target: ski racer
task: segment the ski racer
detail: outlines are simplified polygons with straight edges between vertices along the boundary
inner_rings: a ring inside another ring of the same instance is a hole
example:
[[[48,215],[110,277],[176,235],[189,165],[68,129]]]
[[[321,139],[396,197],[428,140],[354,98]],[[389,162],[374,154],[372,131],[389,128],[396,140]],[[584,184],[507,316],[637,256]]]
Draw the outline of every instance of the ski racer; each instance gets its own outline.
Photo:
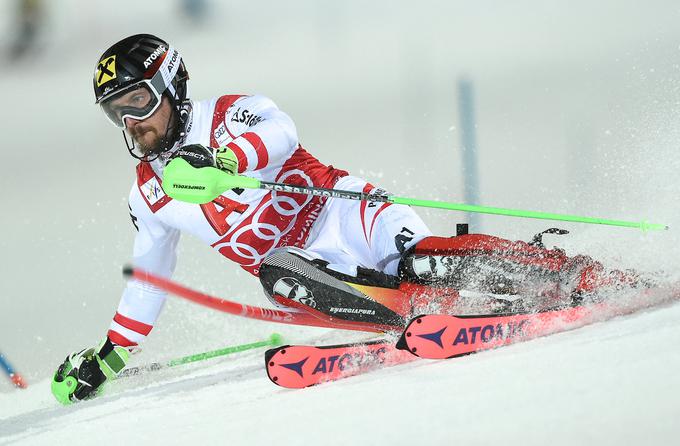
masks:
[[[538,235],[531,244],[486,235],[462,233],[454,237],[436,237],[410,207],[387,203],[372,203],[260,190],[231,189],[210,203],[198,205],[171,199],[163,189],[163,172],[168,161],[179,156],[197,169],[211,165],[231,174],[291,184],[375,193],[377,187],[340,169],[322,163],[301,146],[293,121],[267,97],[256,95],[223,95],[200,101],[188,99],[188,72],[178,50],[157,36],[143,34],[126,37],[106,50],[97,62],[93,80],[96,102],[113,125],[122,130],[129,153],[139,161],[129,198],[130,213],[137,232],[133,254],[135,267],[169,278],[176,265],[176,248],[181,232],[191,233],[259,279],[268,297],[276,305],[352,323],[376,323],[391,327],[403,327],[416,308],[434,304],[441,312],[454,307],[461,289],[479,293],[477,297],[503,311],[516,309],[511,302],[493,296],[528,295],[540,297],[542,302],[567,304],[604,285],[618,286],[636,281],[634,277],[615,271],[606,271],[601,264],[585,256],[569,257],[559,249],[545,249]],[[64,404],[92,397],[106,380],[115,377],[125,366],[131,349],[143,341],[155,325],[167,293],[133,279],[127,284],[105,338],[95,347],[70,354],[56,372],[52,385],[55,396]]]

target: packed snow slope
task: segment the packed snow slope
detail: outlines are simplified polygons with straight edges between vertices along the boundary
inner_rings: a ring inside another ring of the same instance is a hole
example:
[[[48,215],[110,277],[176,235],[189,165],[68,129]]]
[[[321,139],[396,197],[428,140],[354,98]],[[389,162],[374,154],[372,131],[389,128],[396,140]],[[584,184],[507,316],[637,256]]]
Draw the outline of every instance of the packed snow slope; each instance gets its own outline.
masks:
[[[288,390],[277,387],[266,378],[262,351],[245,353],[208,362],[125,379],[111,385],[105,397],[65,408],[50,398],[48,380],[37,383],[26,391],[0,395],[0,443],[29,445],[113,443],[112,434],[136,444],[324,444],[335,445],[358,444],[486,444],[563,445],[586,444],[611,445],[636,444],[675,445],[680,431],[677,421],[680,410],[680,348],[680,304],[675,304],[523,343],[452,360],[434,361],[423,360],[301,390]],[[311,329],[302,337],[323,343],[341,339],[340,332],[314,336]]]

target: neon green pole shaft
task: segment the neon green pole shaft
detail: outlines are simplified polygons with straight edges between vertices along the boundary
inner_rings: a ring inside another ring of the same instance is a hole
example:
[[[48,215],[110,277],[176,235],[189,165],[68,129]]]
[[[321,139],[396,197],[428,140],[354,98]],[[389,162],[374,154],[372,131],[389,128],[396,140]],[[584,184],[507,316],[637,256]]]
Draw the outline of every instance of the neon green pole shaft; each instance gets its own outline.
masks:
[[[262,347],[271,346],[277,346],[283,344],[283,339],[280,334],[274,333],[266,340],[251,343],[227,347],[220,349],[202,353],[187,356],[180,358],[174,359],[166,363],[152,363],[140,366],[126,368],[119,374],[118,378],[123,378],[133,376],[151,371],[155,371],[184,364],[205,360],[212,358],[240,352]]]
[[[269,339],[262,341],[246,344],[228,347],[221,349],[187,356],[169,361],[166,366],[170,367],[180,365],[226,355],[266,346],[274,346],[282,344],[282,337],[276,333],[271,335]]]
[[[616,220],[560,214],[521,210],[482,206],[415,199],[392,196],[389,200],[396,204],[402,204],[414,206],[444,209],[498,215],[550,220],[606,225],[623,227],[638,228],[644,231],[649,230],[667,230],[669,226],[661,224],[654,224],[644,221],[636,222]]]
[[[200,204],[211,202],[226,191],[235,188],[262,189],[278,192],[303,194],[331,198],[336,198],[376,202],[388,202],[413,206],[527,218],[573,222],[635,228],[643,230],[668,230],[668,225],[649,223],[645,221],[636,222],[541,212],[463,204],[399,197],[383,194],[372,195],[361,192],[303,186],[261,181],[247,176],[229,174],[213,167],[195,168],[181,158],[175,158],[164,168],[163,189],[169,197],[183,201]]]

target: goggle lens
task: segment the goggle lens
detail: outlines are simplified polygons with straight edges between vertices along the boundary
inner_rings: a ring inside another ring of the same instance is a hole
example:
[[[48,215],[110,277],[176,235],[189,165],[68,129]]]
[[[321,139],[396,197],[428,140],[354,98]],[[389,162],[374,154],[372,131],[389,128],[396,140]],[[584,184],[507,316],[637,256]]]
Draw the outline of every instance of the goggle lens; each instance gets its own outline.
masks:
[[[100,106],[109,120],[117,127],[123,129],[125,128],[125,118],[131,118],[137,120],[142,120],[147,118],[153,114],[161,103],[160,95],[153,88],[148,82],[141,82],[130,87],[100,102]]]

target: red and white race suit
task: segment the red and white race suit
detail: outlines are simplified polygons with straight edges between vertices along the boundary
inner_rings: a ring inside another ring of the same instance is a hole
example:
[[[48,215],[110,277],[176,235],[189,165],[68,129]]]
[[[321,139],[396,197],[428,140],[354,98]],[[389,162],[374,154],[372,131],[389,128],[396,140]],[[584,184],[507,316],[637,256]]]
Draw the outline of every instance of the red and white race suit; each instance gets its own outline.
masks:
[[[431,232],[409,207],[384,203],[368,203],[260,190],[229,190],[210,203],[198,205],[171,199],[162,190],[163,169],[168,156],[149,163],[139,163],[129,200],[131,214],[138,231],[134,246],[134,266],[164,277],[171,277],[176,263],[176,248],[181,231],[193,234],[253,275],[258,275],[258,266],[274,248],[296,247],[336,264],[361,266],[378,269],[392,274],[396,273],[399,253]],[[213,147],[229,146],[239,160],[239,173],[262,180],[317,187],[372,191],[373,186],[340,170],[324,165],[301,147],[293,121],[267,97],[230,95],[193,103],[183,145],[196,144]],[[125,346],[137,345],[149,333],[161,310],[166,294],[157,288],[132,280],[127,285],[108,334],[113,343]]]

